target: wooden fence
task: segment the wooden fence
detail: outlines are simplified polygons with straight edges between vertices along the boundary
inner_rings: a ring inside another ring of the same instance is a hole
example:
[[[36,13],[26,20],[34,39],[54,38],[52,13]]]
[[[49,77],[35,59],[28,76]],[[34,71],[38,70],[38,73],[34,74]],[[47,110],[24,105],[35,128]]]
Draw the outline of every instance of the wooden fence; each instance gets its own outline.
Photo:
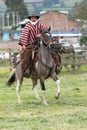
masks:
[[[66,71],[70,71],[74,72],[79,71],[81,66],[87,65],[87,46],[75,48],[72,46],[68,47],[66,47],[67,51],[67,53],[66,54],[62,54],[62,65],[65,67]],[[7,49],[2,49],[4,50],[0,50],[0,53],[5,53],[6,52],[7,53],[8,51],[9,55],[9,59],[10,71],[12,69],[12,65],[13,53],[19,52],[19,50]],[[5,61],[4,58],[3,60]]]
[[[17,49],[0,49],[0,64],[2,62],[6,63],[4,62],[9,61],[9,66],[11,71],[13,67],[12,59],[13,60],[15,54],[19,52],[21,50]],[[9,56],[7,57],[6,58],[5,53],[8,53]],[[2,55],[2,56],[1,57],[1,55]]]
[[[87,46],[81,47],[75,47],[75,49],[72,45],[69,47],[67,47],[67,51],[68,49],[67,54],[63,54],[62,57],[62,64],[66,69],[66,71],[71,71],[76,72],[74,71],[79,71],[81,66],[86,65],[87,65]]]

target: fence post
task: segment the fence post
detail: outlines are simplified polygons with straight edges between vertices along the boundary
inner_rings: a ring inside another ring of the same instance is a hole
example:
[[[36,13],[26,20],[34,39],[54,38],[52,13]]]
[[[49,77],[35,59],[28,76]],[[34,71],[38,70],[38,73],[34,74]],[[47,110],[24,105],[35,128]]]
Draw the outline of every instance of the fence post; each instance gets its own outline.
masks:
[[[12,69],[12,62],[11,59],[12,61],[11,53],[11,49],[9,49],[9,56],[10,68],[10,72]]]
[[[71,43],[70,47],[72,51],[72,63],[71,67],[73,72],[75,72],[75,53],[73,45]]]

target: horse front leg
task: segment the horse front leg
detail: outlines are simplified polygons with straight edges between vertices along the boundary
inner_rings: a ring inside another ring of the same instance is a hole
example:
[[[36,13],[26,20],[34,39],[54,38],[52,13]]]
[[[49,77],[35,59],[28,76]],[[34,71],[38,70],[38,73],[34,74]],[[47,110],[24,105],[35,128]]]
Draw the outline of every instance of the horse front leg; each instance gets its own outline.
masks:
[[[45,81],[40,79],[40,82],[42,91],[43,103],[43,104],[47,106],[48,104],[46,100],[46,91],[44,83],[44,82]]]
[[[35,95],[35,96],[37,99],[39,103],[41,100],[38,93],[37,84],[37,79],[32,79],[33,85],[33,91]]]
[[[60,95],[60,80],[58,78],[56,81],[57,86],[57,90],[55,96],[56,99],[58,99]]]
[[[54,74],[53,76],[52,74],[52,79],[56,82],[57,88],[56,95],[55,93],[55,98],[58,99],[60,95],[60,80],[56,77],[58,76]]]

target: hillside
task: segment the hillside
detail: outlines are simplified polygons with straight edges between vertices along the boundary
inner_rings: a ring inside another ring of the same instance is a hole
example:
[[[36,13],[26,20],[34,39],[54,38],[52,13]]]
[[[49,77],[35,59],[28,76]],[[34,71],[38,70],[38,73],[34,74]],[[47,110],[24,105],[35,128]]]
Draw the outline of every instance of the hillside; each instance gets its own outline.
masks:
[[[62,10],[60,11],[66,10],[67,11],[71,10],[72,6],[74,6],[74,5],[77,1],[78,3],[82,1],[83,0],[72,0],[74,1],[70,0],[59,0],[59,2],[55,4],[53,3],[55,2],[51,2],[54,0],[51,0],[50,2],[52,6],[48,7],[49,6],[43,6],[43,4],[44,0],[24,0],[24,2],[27,7],[29,13],[33,12],[36,13],[34,12],[39,13],[41,11],[57,10]],[[45,5],[49,5],[49,1],[45,2],[48,3]]]
[[[69,7],[67,8],[74,6],[74,5],[76,2],[80,2],[83,0],[59,0],[58,6],[57,4],[52,6],[52,9],[55,8],[59,9],[57,8],[60,7],[61,3],[64,2],[65,7]],[[42,6],[41,9],[45,9],[45,7],[43,7],[43,1],[44,0],[24,0],[24,3],[27,5],[28,11],[30,6],[32,8],[29,10],[33,10],[34,9],[33,4],[33,3],[38,5],[41,6]],[[1,15],[4,11],[5,13],[6,7],[5,3],[4,5],[4,0],[0,0],[0,13]],[[53,0],[51,0],[51,1],[52,1]],[[41,3],[42,3],[42,4],[41,5]]]
[[[74,1],[70,0],[59,0],[59,3],[64,2],[66,6],[72,6],[77,2],[81,2],[83,0],[72,0]],[[26,2],[29,3],[27,2],[31,3],[34,2],[35,3],[42,2],[43,4],[43,0],[24,0],[25,4]],[[52,1],[53,0],[51,0],[51,1]]]
[[[82,1],[83,0],[64,0],[65,6],[74,6],[74,5],[77,1],[78,3]],[[60,0],[60,1],[61,1],[62,0]]]

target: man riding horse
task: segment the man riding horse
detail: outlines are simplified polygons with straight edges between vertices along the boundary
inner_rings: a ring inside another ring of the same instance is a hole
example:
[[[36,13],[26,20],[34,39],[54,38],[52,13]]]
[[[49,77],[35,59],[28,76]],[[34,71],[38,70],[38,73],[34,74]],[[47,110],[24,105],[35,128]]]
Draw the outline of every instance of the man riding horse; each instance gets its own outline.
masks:
[[[41,22],[40,17],[40,16],[33,14],[29,16],[28,17],[29,21],[24,28],[20,37],[19,44],[20,46],[21,44],[22,49],[20,53],[21,57],[22,66],[24,71],[26,71],[26,69],[31,69],[32,65],[31,62],[32,64],[32,59],[33,47],[38,44],[37,38],[38,39],[40,39],[41,35],[41,30],[47,30],[50,28],[48,27]],[[58,62],[57,56],[58,57],[56,53],[52,55],[52,56],[55,61],[57,65],[59,65]],[[28,56],[26,51],[26,53],[24,53],[24,52],[27,47],[28,47]],[[28,63],[29,64],[26,64],[26,60]]]
[[[27,58],[28,57],[28,63],[29,61],[28,65],[30,64],[31,60],[31,55],[33,54],[31,54],[33,49],[34,48],[32,47],[36,45],[37,43],[37,39],[41,36],[40,32],[43,28],[44,30],[49,28],[41,22],[40,17],[40,16],[33,14],[29,16],[28,17],[29,21],[25,26],[20,37],[19,43],[17,44],[21,45],[22,48],[20,53],[21,55],[21,61],[23,56],[24,57]],[[23,55],[25,54],[26,55],[25,53],[23,53],[27,46],[28,47],[29,47],[29,50],[27,51],[30,51],[30,55],[27,56],[27,57]],[[27,69],[27,66],[26,65],[22,65],[25,66],[25,71]],[[33,46],[31,46],[29,45],[33,45]],[[29,69],[30,66],[28,66]],[[24,64],[24,61],[23,62]]]

